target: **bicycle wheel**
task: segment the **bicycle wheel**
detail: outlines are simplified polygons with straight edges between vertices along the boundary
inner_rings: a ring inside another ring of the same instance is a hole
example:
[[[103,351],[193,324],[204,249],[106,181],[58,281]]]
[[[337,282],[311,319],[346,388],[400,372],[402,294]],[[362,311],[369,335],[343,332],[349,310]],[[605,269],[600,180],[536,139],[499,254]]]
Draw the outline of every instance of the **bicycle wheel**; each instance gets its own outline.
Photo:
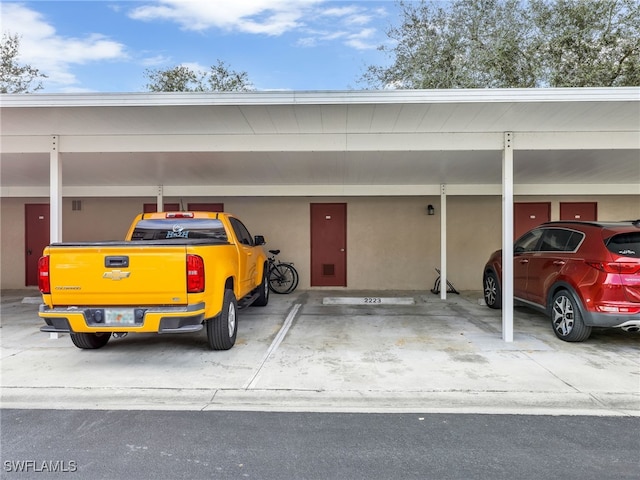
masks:
[[[274,264],[269,271],[269,286],[273,292],[280,294],[285,294],[290,292],[295,280],[294,271],[290,265],[284,264]]]
[[[298,285],[299,281],[299,275],[292,263],[288,263],[282,262],[278,265],[288,267],[292,273],[293,279],[289,288],[286,293],[290,293],[294,291]]]
[[[299,276],[297,271],[293,265],[294,264],[286,264],[291,268],[294,278],[294,280],[288,292],[286,293],[290,293],[294,291],[298,285],[299,281]]]

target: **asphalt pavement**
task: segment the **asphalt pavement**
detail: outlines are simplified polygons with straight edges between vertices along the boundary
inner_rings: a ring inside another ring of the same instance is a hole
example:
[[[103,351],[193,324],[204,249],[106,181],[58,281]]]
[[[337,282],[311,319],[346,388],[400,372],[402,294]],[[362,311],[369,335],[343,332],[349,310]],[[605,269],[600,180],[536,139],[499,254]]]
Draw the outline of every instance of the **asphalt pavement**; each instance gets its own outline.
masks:
[[[595,330],[588,342],[570,344],[556,339],[545,316],[523,308],[516,308],[513,343],[501,339],[501,313],[481,305],[481,292],[462,292],[444,301],[427,291],[361,292],[326,290],[297,291],[288,295],[272,295],[269,305],[240,310],[237,344],[229,351],[208,351],[205,332],[168,335],[140,334],[114,339],[100,350],[78,350],[66,334],[55,338],[38,330],[43,323],[38,317],[38,290],[3,290],[1,297],[1,364],[2,409],[233,410],[286,412],[475,413],[617,416],[640,416],[640,334],[611,329]]]
[[[274,480],[383,480],[414,479],[461,480],[638,480],[639,417],[628,417],[398,413],[388,414],[279,412],[68,410],[18,410],[2,410],[2,478],[8,480],[48,479],[99,480],[247,479]]]

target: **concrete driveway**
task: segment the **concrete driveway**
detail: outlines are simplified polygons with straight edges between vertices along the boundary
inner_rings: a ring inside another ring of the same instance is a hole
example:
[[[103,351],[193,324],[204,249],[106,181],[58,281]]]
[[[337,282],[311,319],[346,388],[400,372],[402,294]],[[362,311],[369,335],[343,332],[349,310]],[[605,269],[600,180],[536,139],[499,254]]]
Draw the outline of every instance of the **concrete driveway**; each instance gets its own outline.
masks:
[[[176,335],[134,335],[112,340],[102,350],[77,350],[66,334],[57,339],[39,331],[38,290],[2,291],[1,383],[3,408],[222,410],[392,412],[448,412],[615,415],[640,416],[640,334],[597,329],[586,343],[570,344],[556,339],[545,316],[526,309],[518,309],[514,320],[515,342],[506,344],[501,338],[501,313],[480,305],[481,292],[463,292],[444,301],[429,292],[397,292],[297,291],[289,295],[272,295],[268,307],[251,307],[240,312],[237,343],[230,351],[208,351],[205,332]],[[363,298],[373,299],[379,304],[365,304]]]

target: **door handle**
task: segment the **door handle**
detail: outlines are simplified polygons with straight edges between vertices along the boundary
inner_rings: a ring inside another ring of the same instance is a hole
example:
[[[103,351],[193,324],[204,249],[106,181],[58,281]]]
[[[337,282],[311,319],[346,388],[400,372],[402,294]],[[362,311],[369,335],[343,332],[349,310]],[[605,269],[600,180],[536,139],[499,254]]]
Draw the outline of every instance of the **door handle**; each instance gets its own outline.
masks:
[[[556,260],[552,263],[557,266],[561,266],[566,264],[566,262],[562,260]]]
[[[342,248],[341,247],[340,252],[345,252],[345,250],[346,249]]]
[[[520,262],[522,264],[528,264],[529,262],[529,260],[527,259],[521,259]]]
[[[28,255],[32,255],[32,250],[30,249],[28,249],[27,252]]]

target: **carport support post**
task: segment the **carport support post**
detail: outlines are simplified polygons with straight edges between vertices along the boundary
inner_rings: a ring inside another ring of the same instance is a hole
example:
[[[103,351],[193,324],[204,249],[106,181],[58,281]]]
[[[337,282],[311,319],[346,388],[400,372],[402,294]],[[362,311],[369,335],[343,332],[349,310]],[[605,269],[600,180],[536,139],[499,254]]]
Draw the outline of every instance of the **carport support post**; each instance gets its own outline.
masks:
[[[514,226],[513,215],[513,181],[514,177],[513,160],[513,136],[512,132],[504,132],[504,144],[502,160],[502,273],[502,337],[505,342],[513,342],[513,316],[514,312],[513,293],[513,230]]]
[[[62,241],[62,177],[60,156],[59,149],[59,136],[51,136],[50,157],[50,243],[58,242]],[[55,339],[59,338],[59,334],[54,332],[50,334],[50,339]]]
[[[446,189],[445,184],[441,184],[440,207],[440,218],[441,242],[440,250],[441,248],[440,269],[440,295],[442,300],[447,299],[447,238],[446,221],[447,217],[446,213]]]
[[[157,212],[162,212],[164,211],[163,198],[163,185],[158,185],[157,196],[157,206],[156,208]]]
[[[62,181],[61,166],[59,150],[59,140],[58,136],[51,136],[50,163],[50,243],[62,241]]]

